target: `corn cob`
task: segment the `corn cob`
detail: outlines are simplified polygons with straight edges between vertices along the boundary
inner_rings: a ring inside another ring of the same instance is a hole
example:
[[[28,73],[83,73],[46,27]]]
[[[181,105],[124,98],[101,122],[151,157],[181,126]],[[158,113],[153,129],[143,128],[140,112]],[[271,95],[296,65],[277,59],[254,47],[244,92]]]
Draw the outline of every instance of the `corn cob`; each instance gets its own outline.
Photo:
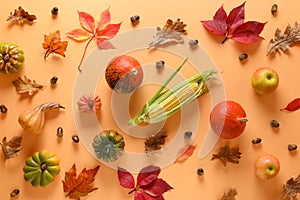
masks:
[[[141,112],[131,119],[128,123],[130,126],[134,126],[140,123],[144,122],[152,124],[165,120],[179,110],[184,106],[201,96],[209,92],[205,82],[211,78],[216,72],[215,70],[207,71],[197,74],[190,78],[183,81],[165,92],[161,93],[162,91],[171,80],[182,67],[187,60],[187,58],[182,64],[170,77],[160,89],[156,93],[150,101],[146,103]]]

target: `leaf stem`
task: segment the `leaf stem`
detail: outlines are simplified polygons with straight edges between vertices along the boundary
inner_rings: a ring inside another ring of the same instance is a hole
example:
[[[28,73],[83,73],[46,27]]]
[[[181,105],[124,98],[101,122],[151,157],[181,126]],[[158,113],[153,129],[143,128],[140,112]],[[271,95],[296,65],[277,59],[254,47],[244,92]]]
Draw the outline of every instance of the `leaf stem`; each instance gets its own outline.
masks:
[[[221,43],[222,44],[226,43],[225,42],[228,38],[228,36],[225,36],[225,37]]]
[[[127,193],[130,194],[134,192],[137,191],[137,188],[132,189],[130,192]]]
[[[82,57],[78,66],[78,71],[81,72],[82,71],[80,67],[81,67],[83,60],[85,57],[87,49],[90,43],[95,37],[95,35],[93,35],[88,41],[84,49],[84,51]]]

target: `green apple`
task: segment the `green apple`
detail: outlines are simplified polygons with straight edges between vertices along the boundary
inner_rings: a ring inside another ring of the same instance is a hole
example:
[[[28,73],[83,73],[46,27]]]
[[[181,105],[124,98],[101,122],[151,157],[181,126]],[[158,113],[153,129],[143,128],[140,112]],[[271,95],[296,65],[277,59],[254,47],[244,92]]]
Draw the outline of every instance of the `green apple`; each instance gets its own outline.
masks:
[[[268,180],[274,177],[279,173],[280,169],[280,163],[277,157],[273,155],[269,154],[264,154],[256,159],[254,167],[255,173],[257,177],[263,180]]]
[[[256,93],[263,95],[270,94],[274,92],[277,88],[279,84],[279,78],[278,74],[274,69],[267,67],[260,67],[262,68],[258,68],[253,74],[251,78],[252,87]]]

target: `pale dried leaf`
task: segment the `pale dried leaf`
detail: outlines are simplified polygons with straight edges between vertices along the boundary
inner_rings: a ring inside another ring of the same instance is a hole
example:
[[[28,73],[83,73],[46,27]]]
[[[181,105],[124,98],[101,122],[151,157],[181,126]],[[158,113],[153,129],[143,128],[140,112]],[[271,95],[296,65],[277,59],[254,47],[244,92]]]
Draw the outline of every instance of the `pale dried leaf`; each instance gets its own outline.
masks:
[[[283,187],[283,191],[281,195],[280,200],[297,200],[297,194],[300,193],[300,175],[298,175],[297,178],[290,178]]]
[[[37,19],[35,15],[31,14],[30,14],[26,11],[20,6],[19,5],[18,9],[16,9],[12,12],[10,14],[6,20],[9,21],[16,21],[21,24],[25,21],[32,23],[33,21]]]
[[[16,88],[17,93],[21,94],[22,93],[28,93],[30,96],[34,94],[40,90],[44,89],[46,86],[40,84],[35,81],[30,79],[25,76],[24,75],[24,79],[23,79],[20,77],[12,82],[13,84]]]
[[[186,25],[178,19],[174,22],[171,20],[169,18],[163,28],[157,27],[157,32],[155,36],[153,38],[151,42],[148,47],[149,48],[168,43],[172,42],[179,43],[183,42],[182,34],[186,34],[186,30],[184,29]]]
[[[1,143],[0,144],[2,148],[2,150],[5,156],[5,159],[7,159],[15,157],[21,149],[20,147],[21,147],[22,136],[15,136],[10,140],[8,142],[6,137],[3,138]]]
[[[276,32],[275,30],[275,35],[274,39],[271,39],[267,48],[267,55],[278,52],[280,50],[284,52],[289,51],[289,50],[291,46],[292,45],[300,42],[300,23],[299,25],[296,21],[295,26],[296,27],[291,27],[291,25],[288,25],[285,30],[283,34],[280,29],[277,28]]]
[[[235,196],[237,195],[237,190],[233,188],[230,188],[228,192],[224,193],[220,200],[236,200]]]

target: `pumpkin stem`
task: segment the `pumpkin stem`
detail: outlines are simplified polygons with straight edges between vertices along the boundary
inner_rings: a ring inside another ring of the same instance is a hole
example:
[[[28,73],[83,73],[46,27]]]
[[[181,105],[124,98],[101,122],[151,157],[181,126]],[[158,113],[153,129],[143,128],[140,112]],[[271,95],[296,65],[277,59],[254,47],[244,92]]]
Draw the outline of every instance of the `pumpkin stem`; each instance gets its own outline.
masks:
[[[10,54],[6,53],[8,54],[5,54],[3,57],[4,62],[8,62],[10,59],[11,58]]]
[[[241,118],[239,119],[241,123],[242,124],[246,123],[248,120],[245,116],[244,118]]]

